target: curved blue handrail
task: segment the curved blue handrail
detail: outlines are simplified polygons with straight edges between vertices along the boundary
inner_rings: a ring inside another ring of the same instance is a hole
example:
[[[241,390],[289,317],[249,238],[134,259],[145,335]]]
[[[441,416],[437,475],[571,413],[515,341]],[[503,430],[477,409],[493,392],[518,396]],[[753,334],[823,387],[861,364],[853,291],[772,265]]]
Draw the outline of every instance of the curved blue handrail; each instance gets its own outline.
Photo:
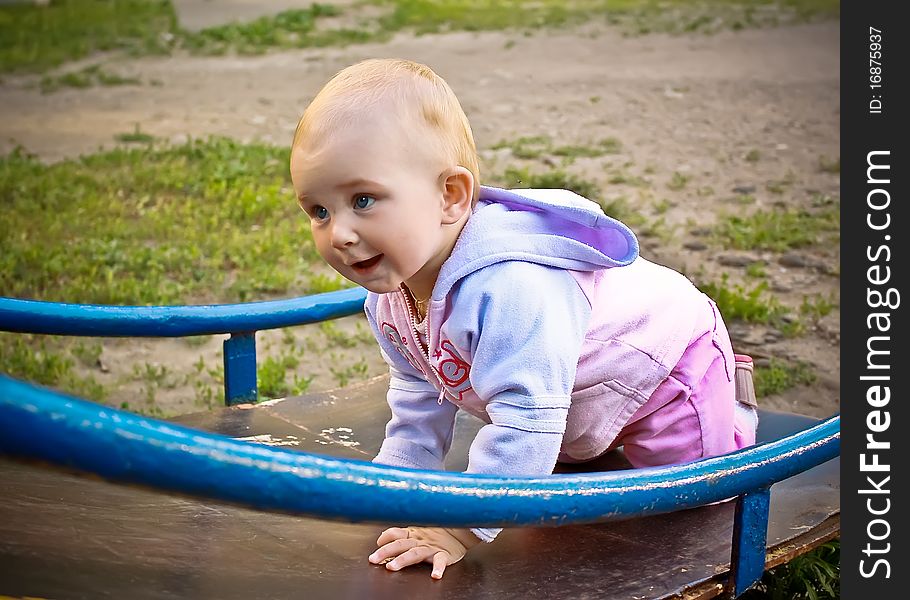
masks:
[[[0,330],[12,332],[80,336],[121,337],[177,337],[254,331],[300,325],[351,315],[362,311],[367,290],[359,287],[291,299],[233,304],[185,306],[118,306],[62,303],[8,298],[0,298]]]
[[[403,469],[266,447],[199,431],[95,404],[0,375],[0,455],[43,461],[62,467],[96,474],[112,481],[134,484],[263,509],[337,520],[387,522],[391,519],[412,524],[468,526],[551,525],[605,521],[673,511],[736,497],[730,577],[737,597],[760,577],[765,565],[765,536],[769,507],[769,486],[840,455],[840,420],[837,416],[783,439],[684,465],[608,473],[530,477],[501,477]],[[358,288],[288,300],[205,306],[100,306],[0,298],[0,330],[25,333],[114,337],[174,337],[223,333],[232,334],[224,342],[225,400],[228,405],[257,399],[255,331],[299,325],[355,314],[362,310],[367,292]]]
[[[840,440],[839,415],[783,439],[683,465],[606,473],[525,477],[502,477],[396,468],[263,446],[208,433],[114,409],[0,376],[0,454],[45,461],[61,467],[91,472],[109,480],[150,486],[175,492],[221,500],[257,508],[338,520],[388,522],[392,514],[395,520],[412,524],[467,526],[552,525],[601,521],[676,510],[725,499],[767,486],[838,456]]]

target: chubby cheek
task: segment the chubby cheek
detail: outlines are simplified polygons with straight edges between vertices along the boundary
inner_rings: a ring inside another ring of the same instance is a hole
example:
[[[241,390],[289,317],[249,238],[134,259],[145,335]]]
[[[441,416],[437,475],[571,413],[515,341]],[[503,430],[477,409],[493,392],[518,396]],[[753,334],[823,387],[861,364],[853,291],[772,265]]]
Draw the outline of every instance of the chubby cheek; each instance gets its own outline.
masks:
[[[314,231],[313,234],[314,243],[318,253],[328,264],[337,270],[337,257],[330,242],[325,235],[323,235]]]
[[[418,230],[416,232],[404,237],[401,241],[399,246],[402,250],[401,254],[405,259],[408,262],[419,267],[430,258],[439,244],[439,239],[435,236],[431,235],[428,230]]]

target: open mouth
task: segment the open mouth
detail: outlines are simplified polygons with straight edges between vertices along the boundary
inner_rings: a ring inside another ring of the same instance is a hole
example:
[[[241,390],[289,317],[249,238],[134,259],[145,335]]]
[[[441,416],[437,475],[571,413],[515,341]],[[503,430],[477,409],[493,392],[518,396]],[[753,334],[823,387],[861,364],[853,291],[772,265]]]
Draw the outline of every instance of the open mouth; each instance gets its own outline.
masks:
[[[356,262],[351,265],[355,270],[360,272],[367,271],[378,264],[383,257],[383,254],[379,254],[367,260]]]

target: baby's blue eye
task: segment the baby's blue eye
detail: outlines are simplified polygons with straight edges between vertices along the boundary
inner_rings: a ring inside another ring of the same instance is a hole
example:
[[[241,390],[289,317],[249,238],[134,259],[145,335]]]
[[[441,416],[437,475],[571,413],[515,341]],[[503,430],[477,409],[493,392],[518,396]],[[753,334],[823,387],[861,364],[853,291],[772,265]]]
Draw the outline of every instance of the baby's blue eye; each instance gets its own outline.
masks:
[[[327,208],[320,206],[318,206],[313,209],[313,215],[315,219],[320,220],[324,220],[328,218],[329,214]]]
[[[366,195],[362,194],[354,197],[354,204],[355,208],[360,209],[364,209],[370,207],[376,201],[373,197]]]

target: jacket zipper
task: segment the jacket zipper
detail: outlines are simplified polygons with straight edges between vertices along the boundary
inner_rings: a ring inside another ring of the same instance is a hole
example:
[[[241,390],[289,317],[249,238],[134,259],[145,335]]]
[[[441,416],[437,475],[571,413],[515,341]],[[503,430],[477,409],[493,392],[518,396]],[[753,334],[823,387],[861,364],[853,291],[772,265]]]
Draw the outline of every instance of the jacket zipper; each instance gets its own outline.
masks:
[[[414,339],[425,355],[428,368],[432,371],[439,385],[440,391],[437,404],[441,406],[445,397],[446,389],[441,379],[431,364],[429,348],[429,334],[430,330],[429,315],[429,307],[427,307],[427,313],[425,317],[427,328],[427,345],[421,341],[419,332],[417,329],[417,316],[416,309],[413,305],[410,299],[409,294],[405,292],[403,288],[400,288],[401,293],[405,300],[406,305],[408,309],[410,320],[410,327]]]

